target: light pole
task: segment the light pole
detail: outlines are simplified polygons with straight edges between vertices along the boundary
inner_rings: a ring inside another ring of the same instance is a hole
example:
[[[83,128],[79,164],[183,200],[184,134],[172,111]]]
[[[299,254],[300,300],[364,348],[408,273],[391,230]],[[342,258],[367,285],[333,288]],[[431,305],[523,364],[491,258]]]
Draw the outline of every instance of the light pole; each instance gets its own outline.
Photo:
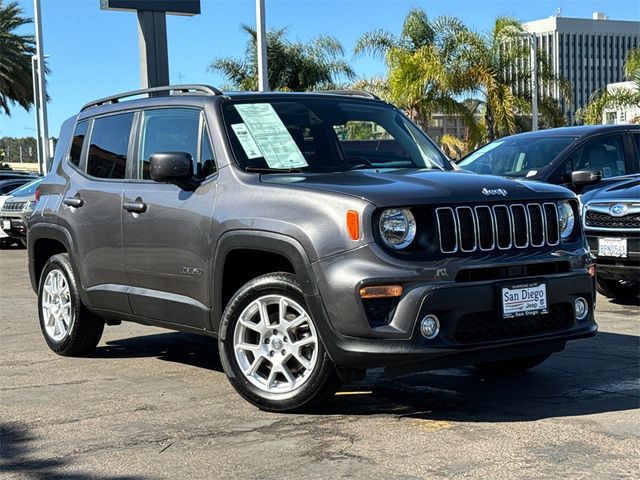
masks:
[[[40,100],[39,117],[39,132],[38,141],[41,142],[41,155],[39,158],[39,167],[40,173],[45,174],[48,167],[49,157],[49,143],[47,114],[45,77],[44,72],[44,60],[40,0],[34,0],[34,18],[36,34],[36,65],[38,85],[37,94]],[[34,101],[36,92],[34,88]]]
[[[265,4],[265,0],[256,0],[256,23],[257,45],[258,67],[258,79],[259,91],[269,91],[268,78],[267,49],[266,34]]]
[[[529,33],[530,46],[531,50],[531,85],[532,107],[532,131],[538,131],[538,84],[537,45],[537,38],[535,33]]]
[[[39,173],[43,174],[41,145],[40,124],[40,116],[39,97],[38,88],[37,65],[37,56],[33,55],[31,59],[32,65],[32,71],[33,87],[34,99],[35,123],[36,127],[35,131],[36,135],[36,151]]]

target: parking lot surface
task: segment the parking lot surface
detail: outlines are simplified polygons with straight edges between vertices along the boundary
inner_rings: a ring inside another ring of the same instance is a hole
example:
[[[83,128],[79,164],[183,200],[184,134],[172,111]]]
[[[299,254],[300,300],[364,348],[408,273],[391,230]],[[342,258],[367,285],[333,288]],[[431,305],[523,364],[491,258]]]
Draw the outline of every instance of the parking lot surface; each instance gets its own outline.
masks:
[[[472,369],[449,369],[387,380],[375,369],[362,382],[346,386],[320,410],[312,414],[282,415],[261,412],[237,396],[222,372],[214,339],[130,324],[107,328],[95,353],[87,358],[62,358],[48,350],[38,327],[36,297],[29,285],[25,250],[0,250],[0,478],[136,479],[141,478],[277,478],[479,478],[490,479],[551,478],[637,478],[640,471],[640,308],[637,303],[625,306],[599,296],[597,314],[601,332],[594,338],[573,343],[532,372],[504,379],[484,379]]]

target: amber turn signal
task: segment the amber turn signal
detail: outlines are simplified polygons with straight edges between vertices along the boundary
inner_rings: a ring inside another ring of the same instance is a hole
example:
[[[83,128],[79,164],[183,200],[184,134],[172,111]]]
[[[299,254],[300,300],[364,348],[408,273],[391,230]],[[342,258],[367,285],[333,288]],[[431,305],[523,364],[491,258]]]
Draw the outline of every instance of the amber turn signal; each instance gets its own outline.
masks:
[[[353,210],[348,210],[346,218],[347,228],[349,236],[352,240],[359,240],[360,236],[359,225],[359,216],[358,212]]]
[[[400,285],[389,285],[387,286],[376,286],[364,287],[360,289],[360,295],[362,299],[385,298],[394,297],[398,297],[402,295],[403,289]]]
[[[596,265],[591,265],[588,267],[588,271],[591,277],[595,277],[596,273]]]

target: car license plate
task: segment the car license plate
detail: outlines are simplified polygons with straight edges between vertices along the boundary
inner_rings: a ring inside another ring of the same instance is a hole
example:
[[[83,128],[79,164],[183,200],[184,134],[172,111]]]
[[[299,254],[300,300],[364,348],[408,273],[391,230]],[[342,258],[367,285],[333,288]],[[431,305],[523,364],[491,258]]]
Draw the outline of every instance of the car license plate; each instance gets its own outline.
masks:
[[[627,256],[627,238],[598,238],[598,256],[626,258]]]
[[[502,315],[505,319],[525,316],[548,314],[546,287],[546,283],[528,283],[526,284],[510,286],[501,288],[502,306]]]
[[[2,220],[2,229],[5,230],[10,230],[11,228],[11,224],[10,220]]]

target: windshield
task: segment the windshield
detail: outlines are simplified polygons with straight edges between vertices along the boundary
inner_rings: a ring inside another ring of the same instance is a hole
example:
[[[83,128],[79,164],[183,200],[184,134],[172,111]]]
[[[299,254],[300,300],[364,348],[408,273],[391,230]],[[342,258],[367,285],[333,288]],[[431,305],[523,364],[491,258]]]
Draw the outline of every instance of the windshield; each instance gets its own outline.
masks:
[[[337,98],[290,98],[258,100],[228,103],[223,106],[223,113],[232,148],[238,165],[247,171],[298,171],[312,173],[361,169],[394,168],[451,169],[449,162],[425,134],[416,127],[396,109],[388,105]]]
[[[12,191],[10,195],[19,196],[25,196],[34,195],[37,188],[41,182],[42,182],[43,178],[39,178],[20,187]]]
[[[464,159],[458,164],[462,168],[476,173],[518,177],[532,177],[548,164],[569,145],[575,141],[576,137],[518,137],[514,138],[507,138],[495,141],[481,148]]]

